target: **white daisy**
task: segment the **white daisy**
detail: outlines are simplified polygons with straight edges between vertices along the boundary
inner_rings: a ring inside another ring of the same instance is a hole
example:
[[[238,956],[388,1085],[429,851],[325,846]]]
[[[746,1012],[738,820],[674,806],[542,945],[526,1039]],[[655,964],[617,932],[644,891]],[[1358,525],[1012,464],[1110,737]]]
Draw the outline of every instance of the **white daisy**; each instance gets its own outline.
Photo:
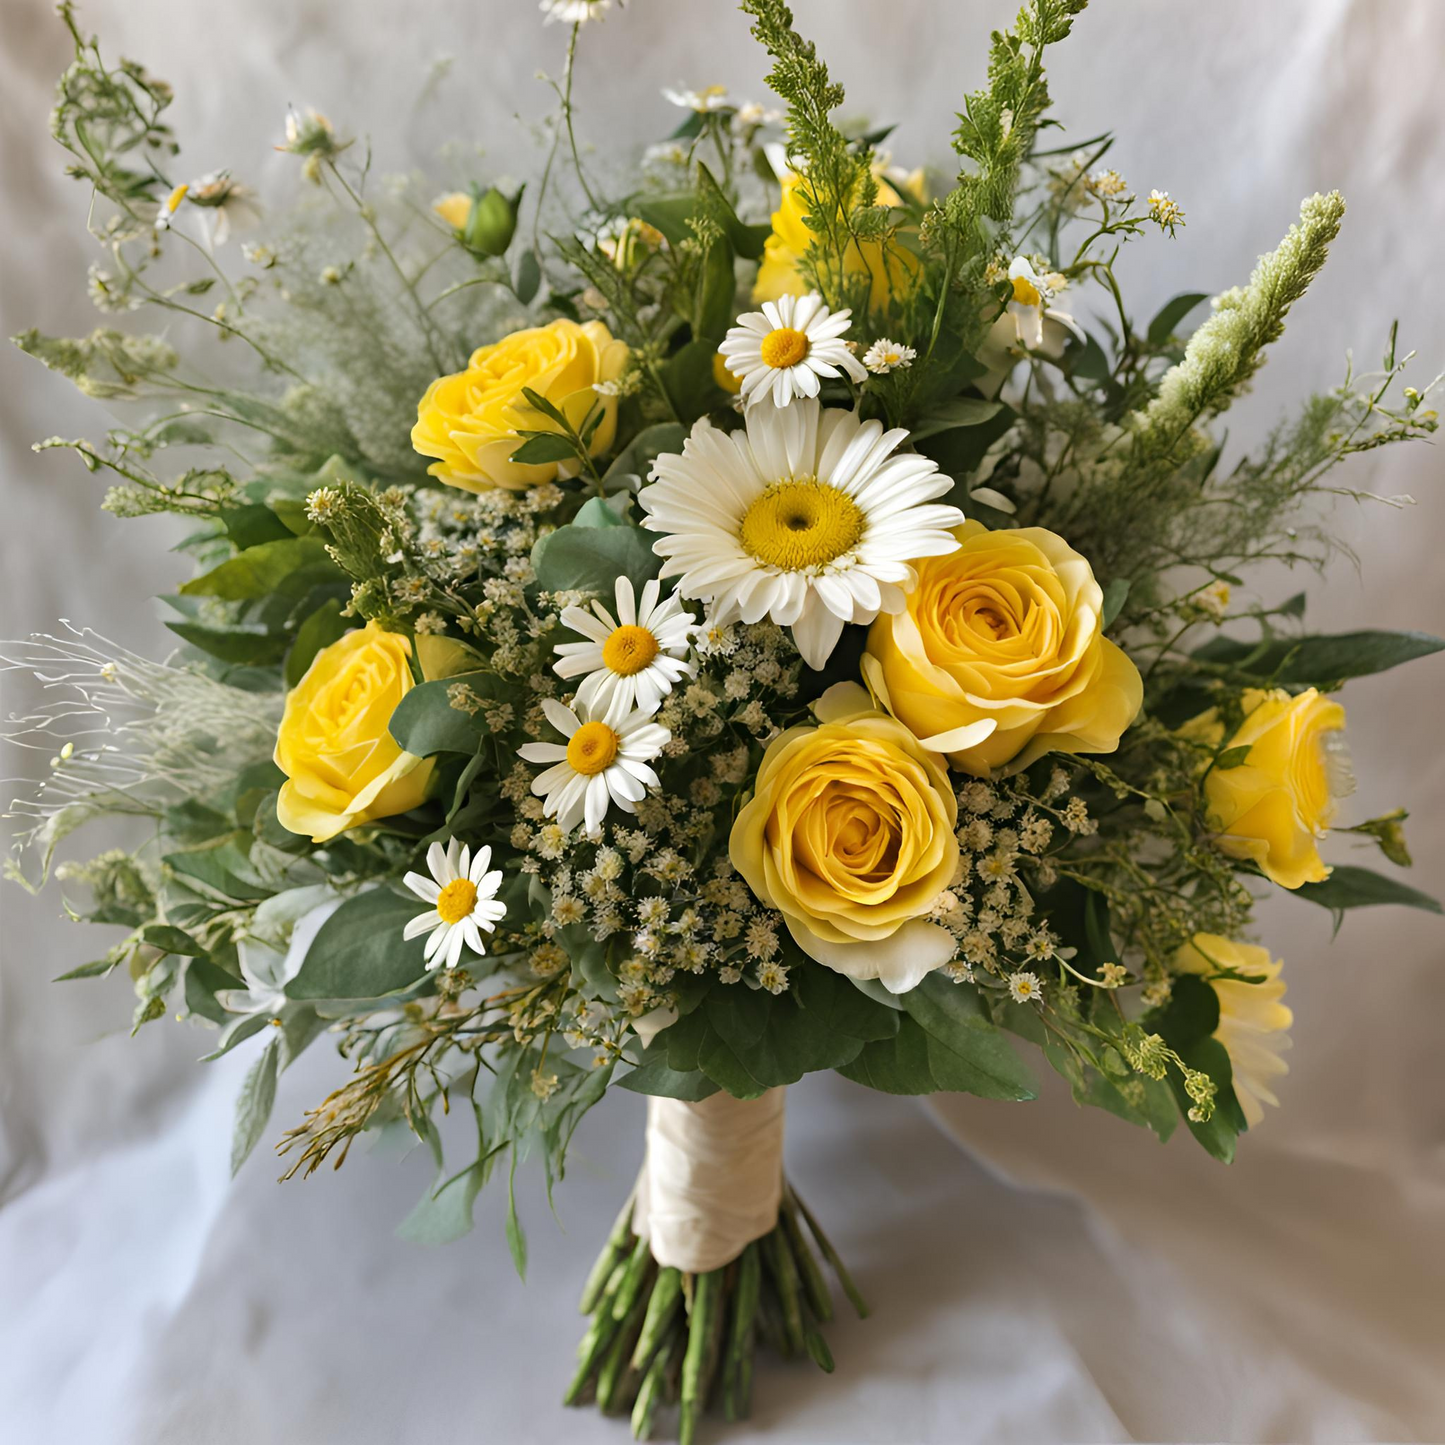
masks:
[[[1037,975],[1030,971],[1016,971],[1007,976],[1008,993],[1014,1002],[1021,1003],[1037,1002],[1042,996],[1043,986]]]
[[[598,830],[611,802],[631,814],[648,789],[660,787],[657,775],[648,764],[671,738],[670,730],[650,721],[641,711],[585,719],[553,698],[544,698],[541,705],[549,722],[568,740],[565,745],[550,743],[527,743],[517,751],[528,762],[555,764],[534,778],[531,792],[544,798],[544,816],[556,816],[559,827],[569,831],[582,821],[589,834]]]
[[[544,25],[556,22],[582,24],[594,19],[601,19],[610,6],[612,0],[540,0],[539,7],[545,16]]]
[[[863,365],[868,372],[879,375],[886,374],[894,370],[908,368],[916,358],[918,352],[913,348],[881,337],[869,347],[862,360]]]
[[[662,576],[680,575],[678,593],[710,602],[709,623],[720,628],[737,619],[751,624],[766,616],[793,630],[794,641],[808,666],[822,668],[847,623],[870,623],[880,612],[899,613],[916,581],[913,559],[948,554],[960,545],[949,529],[962,525],[962,512],[934,501],[953,485],[931,459],[913,453],[893,454],[909,434],[809,400],[784,409],[752,408],[743,429],[727,435],[704,421],[695,424],[681,454],[659,455],[639,496],[648,529],[666,534],[654,543],[654,551],[666,559]]]
[[[1083,343],[1087,338],[1072,316],[1061,310],[1051,308],[1048,304],[1068,283],[1060,273],[1052,272],[1040,277],[1027,257],[1017,255],[1010,265],[1008,275],[1013,294],[1006,307],[1006,315],[1012,318],[1017,345],[1036,351],[1044,349],[1045,320],[1056,321]]]
[[[703,114],[732,107],[726,85],[714,84],[699,90],[676,88],[663,88],[661,93],[665,99],[676,106]]]
[[[481,931],[492,932],[507,910],[495,899],[503,878],[500,870],[488,871],[493,853],[488,845],[479,849],[474,859],[469,848],[453,837],[444,849],[440,842],[432,842],[426,856],[431,879],[412,871],[405,875],[406,886],[431,907],[408,922],[402,936],[409,940],[428,933],[424,954],[427,968],[456,968],[464,945],[480,956],[485,952]]]
[[[675,591],[659,603],[660,582],[654,578],[644,585],[640,607],[636,602],[632,580],[619,575],[615,586],[616,618],[595,600],[589,608],[569,605],[561,615],[562,624],[590,640],[556,644],[555,672],[564,679],[588,673],[577,692],[576,706],[591,716],[640,710],[650,717],[681,677],[695,675],[696,665],[685,661],[695,622]]]
[[[741,395],[748,405],[769,397],[778,408],[787,407],[795,396],[817,397],[821,378],[837,378],[842,371],[855,381],[865,380],[867,373],[842,338],[852,321],[849,308],[831,314],[817,292],[800,297],[786,295],[764,303],[761,311],[742,314],[718,349],[729,371],[741,379]]]

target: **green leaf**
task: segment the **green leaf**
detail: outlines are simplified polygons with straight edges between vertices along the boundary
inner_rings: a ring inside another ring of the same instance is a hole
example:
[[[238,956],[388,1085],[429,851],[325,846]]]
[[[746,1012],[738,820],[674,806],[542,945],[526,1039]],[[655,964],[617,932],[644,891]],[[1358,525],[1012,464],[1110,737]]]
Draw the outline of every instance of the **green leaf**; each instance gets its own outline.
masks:
[[[662,561],[652,550],[653,536],[630,524],[611,527],[579,526],[574,522],[538,539],[532,551],[532,561],[540,587],[549,591],[577,590],[612,595],[618,575],[627,575],[637,586],[657,575]]]
[[[1356,677],[1378,673],[1445,648],[1445,640],[1422,632],[1364,631],[1346,634],[1271,638],[1253,644],[1226,637],[1215,638],[1194,652],[1194,657],[1230,668],[1250,678],[1282,685],[1332,687]]]
[[[527,1265],[527,1243],[525,1233],[517,1214],[515,1198],[515,1176],[518,1159],[518,1151],[514,1146],[510,1163],[508,1186],[508,1207],[505,1225],[506,1238],[514,1265],[519,1278],[525,1282]]]
[[[542,278],[542,270],[536,253],[531,249],[526,249],[519,252],[515,260],[512,278],[512,287],[519,301],[524,305],[529,305],[539,290]]]
[[[349,621],[342,616],[342,601],[331,597],[308,616],[301,624],[286,658],[284,675],[287,688],[295,687],[305,674],[318,652],[339,640],[349,629]]]
[[[658,1042],[657,1057],[652,1057],[652,1050],[644,1051],[640,1065],[618,1081],[619,1087],[641,1094],[697,1102],[717,1092],[720,1086],[697,1070],[682,1072],[670,1067],[665,1056],[665,1046]]]
[[[274,1104],[280,1039],[277,1035],[269,1040],[260,1056],[248,1071],[236,1104],[231,1159],[231,1171],[233,1178],[249,1156],[265,1130]]]
[[[272,508],[260,503],[251,503],[240,506],[221,508],[220,518],[228,537],[237,548],[243,550],[266,542],[286,539],[292,536],[292,532]]]
[[[216,846],[165,855],[163,861],[177,873],[226,899],[242,901],[257,901],[271,896],[274,890],[259,880],[252,871],[245,854],[230,840]]]
[[[289,997],[304,1000],[341,1000],[382,998],[408,990],[425,976],[424,939],[403,940],[404,925],[424,909],[420,901],[379,887],[348,899],[325,921],[311,945],[302,966],[285,991]]]
[[[516,689],[490,672],[473,672],[419,684],[409,690],[392,713],[389,729],[394,740],[406,751],[418,757],[427,757],[444,752],[474,755],[488,730],[484,716],[450,705],[449,689],[464,685],[484,699],[500,701]]]
[[[1024,1100],[1037,1096],[1035,1079],[994,1024],[986,1016],[976,990],[968,984],[958,984],[935,973],[902,998],[907,1014],[895,1038],[869,1044],[852,1063],[838,1070],[849,1079],[887,1093],[920,1094],[942,1091],[970,1092],[989,1099]]]
[[[198,943],[188,934],[181,929],[166,925],[156,925],[146,926],[141,933],[145,942],[165,952],[184,956],[195,957],[204,956],[207,952],[206,948]]]
[[[1148,343],[1154,347],[1161,347],[1175,334],[1181,321],[1198,306],[1210,298],[1204,293],[1184,293],[1174,297],[1159,310],[1149,324],[1147,332]]]
[[[667,422],[655,424],[644,429],[618,454],[603,476],[604,487],[611,491],[620,487],[622,478],[633,476],[645,480],[654,459],[660,455],[681,453],[689,430],[680,423]]]
[[[1412,907],[1439,914],[1445,911],[1439,901],[1423,892],[1389,877],[1357,865],[1335,865],[1327,879],[1317,883],[1307,883],[1292,891],[1294,895],[1328,908],[1339,917],[1345,910],[1367,906],[1391,904]]]
[[[1231,770],[1243,765],[1246,761],[1252,748],[1251,744],[1246,744],[1224,750],[1218,754],[1213,763],[1214,769],[1222,771]]]
[[[912,429],[913,442],[957,428],[978,426],[998,416],[1003,409],[1002,403],[974,398],[958,398],[928,411]]]
[[[529,437],[511,456],[510,460],[515,463],[533,465],[575,460],[578,456],[577,446],[568,437],[553,433],[543,433]]]
[[[166,620],[165,625],[183,640],[226,663],[239,666],[269,666],[280,662],[288,649],[288,638],[283,634],[247,627],[217,628],[187,621]]]
[[[684,346],[665,361],[659,370],[659,377],[675,412],[682,421],[691,423],[724,398],[717,385],[712,368],[716,348],[714,343],[706,340],[694,340]]]
[[[410,1242],[425,1245],[439,1245],[453,1242],[468,1233],[473,1226],[473,1204],[486,1178],[485,1159],[479,1159],[468,1168],[430,1187],[397,1230],[398,1235]]]
[[[1247,1127],[1232,1087],[1232,1072],[1227,1050],[1212,1036],[1219,1023],[1218,997],[1212,985],[1195,975],[1181,975],[1174,979],[1169,1003],[1144,1018],[1144,1026],[1158,1033],[1189,1067],[1209,1075],[1216,1085],[1214,1116],[1204,1124],[1187,1118],[1193,1103],[1188,1097],[1179,1070],[1171,1066],[1166,1080],[1179,1110],[1192,1134],[1212,1156],[1228,1163],[1233,1159],[1237,1135]]]
[[[770,1088],[796,1082],[807,1072],[838,1067],[856,1057],[869,1041],[889,1038],[899,1027],[900,1015],[860,994],[845,977],[810,961],[796,965],[793,990],[779,997],[738,984],[712,988],[696,1009],[663,1031],[657,1045],[666,1043],[668,1067],[683,1074],[698,1070],[739,1098],[757,1097]]]
[[[108,975],[118,964],[118,960],[102,958],[78,966],[54,978],[54,982],[74,980]]]
[[[182,595],[215,597],[226,600],[245,600],[264,597],[278,590],[284,581],[299,569],[315,567],[334,570],[321,539],[316,537],[294,537],[266,542],[248,548],[205,574],[182,585],[178,590]]]
[[[1131,588],[1131,578],[1114,578],[1104,590],[1101,619],[1101,628],[1106,631],[1117,618],[1125,604]]]

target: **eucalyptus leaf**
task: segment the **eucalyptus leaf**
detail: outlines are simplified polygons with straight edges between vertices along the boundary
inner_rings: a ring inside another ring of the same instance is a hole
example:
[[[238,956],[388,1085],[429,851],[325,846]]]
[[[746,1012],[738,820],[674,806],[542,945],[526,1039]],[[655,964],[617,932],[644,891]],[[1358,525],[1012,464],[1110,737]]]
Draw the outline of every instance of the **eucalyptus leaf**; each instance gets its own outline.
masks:
[[[549,591],[584,591],[612,595],[617,577],[627,575],[637,587],[658,574],[662,560],[652,551],[653,536],[630,524],[615,527],[577,526],[574,522],[539,539],[533,548],[532,561],[540,587]]]
[[[264,1132],[274,1105],[280,1037],[273,1036],[247,1074],[237,1100],[231,1157],[231,1172],[234,1177],[251,1153]]]
[[[423,938],[405,940],[402,936],[406,923],[425,908],[421,901],[378,887],[346,900],[321,926],[295,978],[286,987],[287,996],[301,1000],[352,1000],[379,999],[408,990],[425,975]]]
[[[652,1050],[644,1051],[641,1064],[617,1081],[619,1087],[644,1095],[665,1097],[691,1102],[697,1102],[718,1092],[720,1086],[697,1070],[679,1071],[670,1067],[665,1056],[665,1047],[658,1048],[658,1057],[651,1057]]]

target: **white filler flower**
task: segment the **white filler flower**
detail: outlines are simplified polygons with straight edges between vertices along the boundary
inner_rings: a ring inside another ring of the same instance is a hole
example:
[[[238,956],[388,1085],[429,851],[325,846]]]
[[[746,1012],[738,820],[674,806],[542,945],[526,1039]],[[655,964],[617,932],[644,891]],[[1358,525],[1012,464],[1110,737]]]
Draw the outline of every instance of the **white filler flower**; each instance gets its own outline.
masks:
[[[584,720],[555,699],[542,699],[542,707],[549,722],[568,740],[565,745],[550,743],[527,743],[517,751],[528,762],[554,764],[536,777],[531,791],[544,799],[544,814],[557,817],[558,824],[568,831],[583,821],[588,834],[597,832],[611,802],[631,814],[648,789],[660,787],[658,776],[648,764],[671,738],[669,730],[651,721],[640,711]]]
[[[659,603],[660,584],[656,579],[646,582],[638,605],[630,578],[619,576],[615,586],[616,618],[597,600],[588,607],[569,606],[561,613],[562,624],[590,640],[556,644],[555,672],[564,679],[587,674],[576,694],[577,707],[592,715],[639,710],[651,716],[679,680],[697,670],[686,659],[695,622],[675,592]]]
[[[611,5],[611,0],[540,0],[539,7],[544,15],[544,24],[559,22],[573,24],[583,24],[595,19],[601,20]]]
[[[933,502],[953,485],[931,459],[912,453],[894,454],[909,433],[810,401],[783,409],[755,408],[747,413],[746,429],[727,434],[702,421],[695,425],[680,454],[659,455],[639,496],[648,529],[666,534],[653,547],[665,560],[663,576],[680,575],[678,593],[711,602],[710,623],[771,621],[791,628],[798,650],[811,668],[823,667],[847,623],[870,623],[880,612],[899,613],[916,581],[912,560],[951,553],[960,545],[949,529],[962,525],[964,515],[954,507]]]
[[[836,378],[842,373],[859,382],[868,375],[842,338],[852,321],[848,308],[832,314],[815,291],[801,297],[788,295],[764,303],[761,311],[742,314],[718,349],[729,371],[741,379],[741,395],[748,406],[769,397],[777,408],[787,407],[795,396],[817,397],[822,378]]]
[[[431,878],[411,871],[404,876],[407,887],[431,907],[408,922],[402,935],[408,940],[429,933],[424,953],[427,969],[457,966],[464,945],[480,956],[485,952],[481,931],[492,932],[507,910],[495,899],[503,878],[500,870],[489,871],[492,855],[490,846],[481,847],[473,859],[469,848],[453,837],[444,849],[440,842],[432,842],[426,858]]]

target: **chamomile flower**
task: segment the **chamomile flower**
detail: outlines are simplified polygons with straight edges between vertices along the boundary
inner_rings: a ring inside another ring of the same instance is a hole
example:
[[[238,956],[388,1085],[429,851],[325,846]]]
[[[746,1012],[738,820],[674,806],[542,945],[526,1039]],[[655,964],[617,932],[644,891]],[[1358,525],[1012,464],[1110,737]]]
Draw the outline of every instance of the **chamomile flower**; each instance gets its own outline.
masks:
[[[1036,1002],[1042,997],[1043,987],[1042,983],[1036,974],[1030,971],[1017,971],[1008,975],[1007,980],[1008,991],[1012,1000],[1018,1003]]]
[[[914,348],[881,337],[869,347],[862,359],[862,363],[867,371],[876,375],[885,375],[895,370],[908,368],[916,358],[917,353]]]
[[[718,83],[698,90],[677,88],[664,88],[661,93],[665,99],[676,106],[702,114],[733,107],[729,99],[727,87]]]
[[[816,291],[801,296],[786,295],[764,303],[761,311],[742,314],[718,349],[731,373],[741,379],[741,395],[748,406],[769,398],[777,408],[787,407],[794,397],[817,397],[822,378],[836,378],[842,373],[859,382],[868,375],[842,338],[852,322],[849,308],[832,314]]]
[[[569,831],[582,821],[588,833],[598,831],[611,803],[631,814],[648,789],[660,787],[658,776],[648,764],[672,738],[669,730],[650,721],[642,711],[609,713],[605,718],[583,717],[554,699],[544,698],[541,705],[549,722],[566,738],[566,745],[542,742],[525,744],[517,751],[528,762],[553,764],[534,779],[531,792],[543,798],[544,816],[556,816],[559,827]]]
[[[694,675],[697,667],[686,660],[695,621],[675,592],[659,603],[660,583],[655,578],[644,585],[639,606],[630,578],[619,576],[615,585],[616,618],[597,600],[590,607],[568,606],[561,615],[562,624],[589,640],[556,644],[555,672],[564,679],[587,674],[577,691],[576,705],[592,715],[639,710],[650,716],[681,678]]]
[[[750,408],[744,429],[728,434],[702,421],[695,425],[680,454],[659,455],[651,471],[652,483],[639,493],[646,528],[664,534],[653,547],[665,560],[663,576],[679,576],[678,593],[708,602],[711,627],[770,619],[791,629],[798,650],[811,668],[823,667],[847,623],[869,623],[881,612],[900,613],[916,580],[912,560],[953,552],[959,544],[950,531],[964,520],[958,509],[933,502],[952,485],[931,459],[915,454],[893,454],[908,434],[810,400],[786,408]]]
[[[235,181],[227,171],[209,173],[190,183],[186,189],[185,200],[203,210],[210,244],[213,248],[223,245],[234,228],[242,228],[255,223],[260,215],[258,199],[254,190]]]
[[[405,874],[405,886],[429,905],[427,911],[412,918],[402,931],[405,940],[428,934],[424,955],[427,969],[457,967],[464,945],[480,956],[485,952],[482,931],[491,932],[507,910],[495,899],[503,878],[499,870],[489,871],[492,857],[491,846],[483,846],[473,858],[468,847],[453,837],[444,849],[440,842],[432,842],[426,857],[431,878],[415,872]]]
[[[1082,330],[1070,314],[1047,305],[1068,283],[1059,273],[1038,274],[1027,257],[1018,255],[1010,264],[1007,275],[1012,287],[1012,298],[1007,302],[1006,315],[1012,316],[1018,344],[1031,350],[1040,350],[1044,347],[1046,319],[1055,321],[1082,342],[1086,339]]]

